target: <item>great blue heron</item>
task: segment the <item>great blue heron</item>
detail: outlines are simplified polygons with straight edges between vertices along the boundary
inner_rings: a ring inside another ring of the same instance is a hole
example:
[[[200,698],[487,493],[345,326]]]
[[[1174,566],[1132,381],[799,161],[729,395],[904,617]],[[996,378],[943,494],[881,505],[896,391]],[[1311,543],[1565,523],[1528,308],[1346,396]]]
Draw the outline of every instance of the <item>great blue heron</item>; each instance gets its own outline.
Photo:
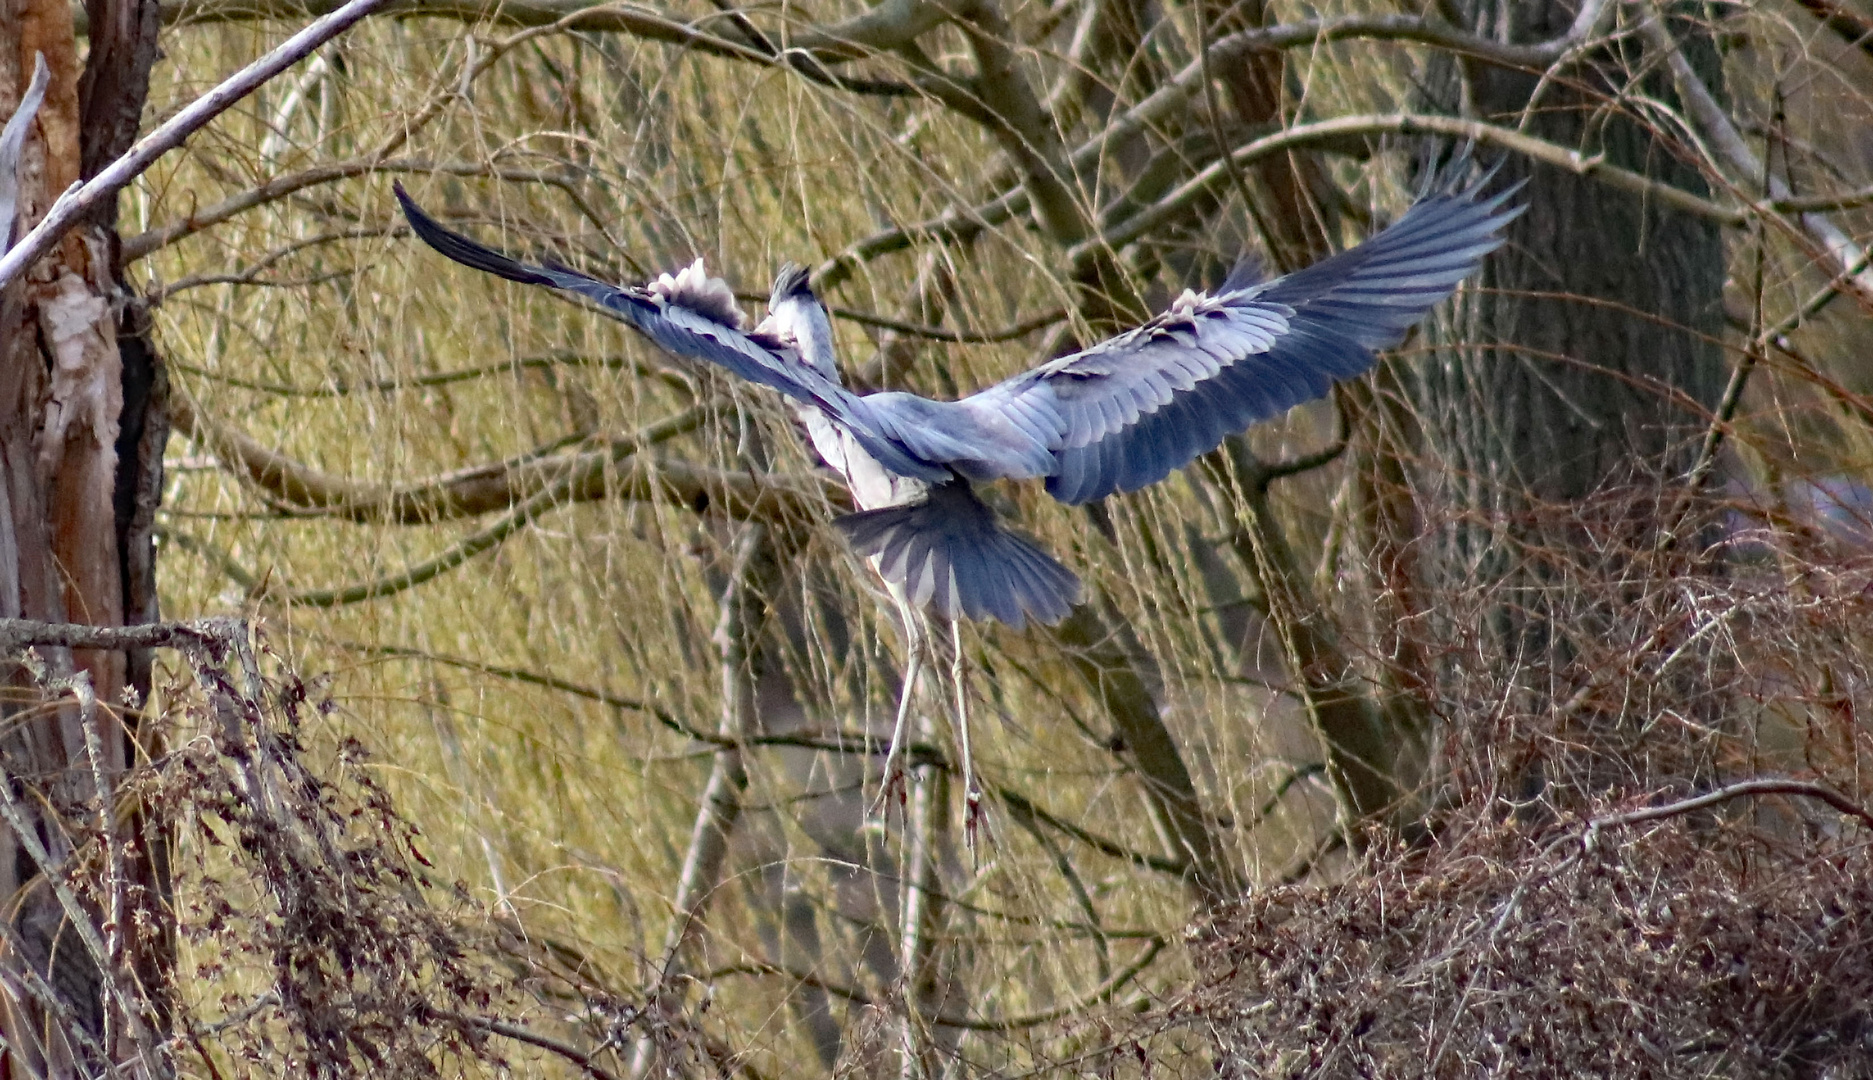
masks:
[[[1358,376],[1501,244],[1500,230],[1521,211],[1506,204],[1513,188],[1486,197],[1487,177],[1467,184],[1444,182],[1368,241],[1295,273],[1262,283],[1245,264],[1211,293],[1184,292],[1165,312],[1132,331],[1032,369],[960,400],[939,401],[904,392],[854,394],[839,380],[829,319],[802,269],[789,267],[774,282],[767,320],[748,330],[730,289],[696,263],[641,287],[611,285],[560,265],[524,263],[464,237],[427,216],[398,184],[395,191],[416,234],[443,255],[481,271],[587,298],[674,354],[710,362],[792,398],[821,456],[845,477],[859,511],[835,521],[857,552],[870,557],[902,608],[911,645],[904,702],[908,702],[921,642],[914,611],[928,604],[946,619],[992,617],[1020,629],[1028,618],[1052,625],[1080,600],[1080,579],[1027,538],[1005,528],[973,488],[989,480],[1043,478],[1052,497],[1072,506],[1153,484],[1252,424],[1326,394],[1334,380]],[[892,750],[903,735],[903,702]]]

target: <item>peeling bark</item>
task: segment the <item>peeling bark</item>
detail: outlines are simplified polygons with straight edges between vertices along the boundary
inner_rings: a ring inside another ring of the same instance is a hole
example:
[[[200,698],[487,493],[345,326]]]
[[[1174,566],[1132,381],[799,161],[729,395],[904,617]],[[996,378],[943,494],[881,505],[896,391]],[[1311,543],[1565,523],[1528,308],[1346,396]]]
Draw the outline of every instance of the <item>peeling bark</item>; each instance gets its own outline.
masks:
[[[0,616],[111,626],[156,617],[152,530],[166,427],[160,366],[139,310],[120,301],[114,208],[66,234],[29,272],[0,291]],[[34,835],[23,838],[15,824],[0,832],[0,893],[13,917],[15,949],[0,958],[8,990],[2,1015],[9,1075],[86,1076],[141,1057],[134,1074],[160,1068],[148,1045],[170,953],[159,904],[167,882],[164,830],[133,812],[134,847],[107,860],[125,871],[110,887],[120,919],[103,938],[105,953],[76,947],[71,912],[40,879],[44,869],[75,857],[57,816],[117,800],[107,787],[139,752],[135,731],[114,710],[127,692],[148,694],[148,656],[115,651],[42,649],[54,674],[85,680],[75,701],[45,710],[0,741],[0,766],[41,793],[19,804]],[[0,2],[0,108],[17,101],[36,53],[44,56],[51,75],[45,101],[21,158],[18,232],[42,218],[58,194],[120,153],[136,137],[156,50],[157,5],[139,0],[94,0],[87,15],[92,34],[86,72],[79,72],[71,6],[58,0]],[[57,994],[58,1008],[19,990],[37,980]],[[22,686],[23,672],[15,667],[5,677]]]

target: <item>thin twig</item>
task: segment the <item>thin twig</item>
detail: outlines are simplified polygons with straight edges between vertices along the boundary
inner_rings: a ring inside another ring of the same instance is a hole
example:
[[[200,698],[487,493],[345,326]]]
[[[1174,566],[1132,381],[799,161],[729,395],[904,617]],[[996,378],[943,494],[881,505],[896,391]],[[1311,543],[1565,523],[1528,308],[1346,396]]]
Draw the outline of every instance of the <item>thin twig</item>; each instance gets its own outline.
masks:
[[[1091,832],[1042,808],[1012,789],[1003,787],[997,789],[997,796],[1015,813],[1030,817],[1095,850],[1112,857],[1175,877],[1184,878],[1191,874],[1193,868],[1187,860],[1174,860],[1138,851]]]
[[[1157,960],[1170,943],[1166,937],[1154,936],[1138,957],[1092,990],[1067,1004],[1042,1011],[999,1019],[983,1019],[939,1013],[922,1017],[928,1025],[983,1032],[1010,1031],[1033,1027],[1065,1018],[1107,1001]],[[770,963],[757,961],[717,967],[702,977],[707,983],[729,976],[742,975],[786,977],[860,1005],[872,1005],[873,999],[859,990],[832,983],[812,973]]]
[[[1319,450],[1292,458],[1271,462],[1258,462],[1259,470],[1251,479],[1264,490],[1275,480],[1295,476],[1321,468],[1339,458],[1349,446],[1352,425],[1348,414],[1347,395],[1339,386],[1335,386],[1332,397],[1335,410],[1335,427],[1331,442]]]
[[[645,713],[676,734],[716,747],[750,746],[807,749],[840,754],[874,756],[887,752],[877,741],[861,731],[837,731],[824,733],[754,734],[739,740],[702,729],[651,701],[617,694],[585,685],[552,674],[398,646],[374,645],[343,641],[332,642],[340,648],[373,656],[431,662],[569,694],[616,708]],[[919,741],[906,747],[904,752],[917,764],[926,764],[948,771],[953,768],[940,747]]]
[[[251,210],[285,198],[307,188],[381,173],[424,174],[489,177],[512,183],[534,183],[557,188],[578,200],[577,177],[560,172],[510,169],[491,164],[388,158],[381,148],[368,156],[321,164],[268,179],[254,187],[236,193],[206,207],[193,209],[185,216],[125,238],[121,243],[125,264],[141,260],[152,253]],[[373,230],[357,230],[365,235],[387,235],[408,230],[406,225],[392,224]],[[304,247],[306,240],[293,246]]]
[[[619,1080],[618,1075],[598,1065],[593,1056],[567,1043],[515,1023],[454,1012],[425,1005],[422,1010],[436,1019],[463,1025],[546,1050],[570,1061],[595,1080]]]
[[[1748,220],[1746,212],[1606,162],[1603,158],[1498,125],[1459,117],[1414,113],[1352,115],[1294,125],[1248,143],[1217,159],[1149,208],[1100,235],[1076,245],[1067,255],[1076,265],[1093,257],[1100,245],[1116,249],[1133,242],[1180,215],[1228,179],[1231,169],[1244,167],[1266,157],[1298,149],[1384,135],[1446,135],[1498,148],[1656,200],[1674,209],[1736,227]]]
[[[832,316],[862,325],[934,341],[963,344],[991,344],[1016,340],[1065,320],[1069,314],[1066,309],[1056,308],[1003,328],[982,331],[954,330],[912,323],[850,308],[834,306],[828,309]]]

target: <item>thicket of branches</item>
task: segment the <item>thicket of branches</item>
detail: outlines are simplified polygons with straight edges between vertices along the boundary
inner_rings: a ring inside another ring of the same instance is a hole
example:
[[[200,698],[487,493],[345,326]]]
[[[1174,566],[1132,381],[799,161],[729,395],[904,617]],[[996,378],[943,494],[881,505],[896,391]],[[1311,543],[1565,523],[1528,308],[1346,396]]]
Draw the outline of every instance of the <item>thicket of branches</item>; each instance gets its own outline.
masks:
[[[67,839],[38,869],[75,893],[53,912],[100,941],[91,967],[27,956],[5,982],[88,1060],[162,1074],[382,1073],[1012,1075],[1054,1070],[1301,1075],[1549,1075],[1553,1067],[1654,1075],[1847,1075],[1866,1065],[1866,651],[1873,286],[1873,10],[1843,2],[1426,4],[906,0],[800,7],[518,1],[389,5],[162,158],[119,202],[120,261],[169,381],[158,569],[165,612],[252,617],[276,667],[232,624],[188,638],[146,709],[93,701],[84,730],[136,728],[133,759],[87,788],[8,766]],[[591,313],[448,265],[411,239],[389,196],[395,178],[457,228],[625,281],[704,257],[757,307],[777,264],[801,261],[834,311],[849,382],[949,396],[1110,333],[1252,254],[1277,273],[1368,236],[1464,147],[1530,205],[1482,276],[1370,377],[1226,447],[1163,485],[1073,512],[1011,487],[1022,521],[1087,579],[1089,601],[1055,631],[963,626],[920,688],[909,796],[881,818],[869,814],[904,657],[890,603],[827,525],[844,500],[770,396],[672,361]],[[186,0],[166,5],[146,128],[330,4]],[[959,694],[974,720],[980,806],[965,798],[953,733]],[[19,689],[76,710],[68,654]],[[145,930],[104,943],[132,878]],[[112,827],[109,802],[134,806],[138,832]]]

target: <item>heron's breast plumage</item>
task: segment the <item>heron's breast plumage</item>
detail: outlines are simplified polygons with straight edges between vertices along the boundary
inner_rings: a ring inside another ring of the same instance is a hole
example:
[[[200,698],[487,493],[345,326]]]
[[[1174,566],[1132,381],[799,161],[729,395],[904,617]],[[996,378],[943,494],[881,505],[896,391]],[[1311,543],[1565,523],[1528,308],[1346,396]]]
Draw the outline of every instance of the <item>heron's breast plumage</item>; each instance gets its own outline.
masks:
[[[868,510],[911,504],[924,498],[929,486],[922,480],[896,474],[887,469],[856,440],[848,429],[835,423],[815,406],[800,406],[796,411],[817,451],[825,462],[843,477],[857,509]]]

